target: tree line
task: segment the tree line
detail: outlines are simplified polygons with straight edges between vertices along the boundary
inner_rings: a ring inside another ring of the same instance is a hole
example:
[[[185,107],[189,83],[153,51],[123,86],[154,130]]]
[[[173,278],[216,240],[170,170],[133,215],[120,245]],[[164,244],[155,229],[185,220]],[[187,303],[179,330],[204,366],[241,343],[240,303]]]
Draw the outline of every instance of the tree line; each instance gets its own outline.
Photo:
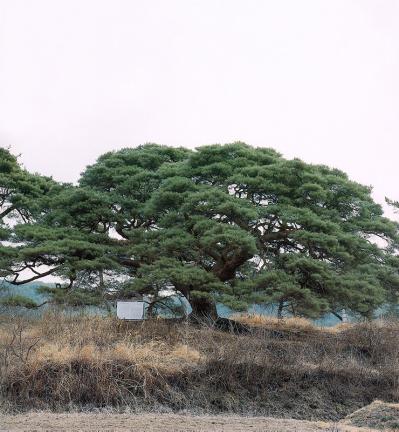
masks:
[[[100,304],[113,299],[149,294],[155,303],[165,290],[173,288],[188,300],[196,316],[217,316],[216,306],[217,301],[235,310],[245,310],[249,304],[276,304],[280,316],[287,312],[315,318],[327,312],[338,314],[343,308],[370,318],[377,307],[388,302],[397,303],[399,290],[398,224],[383,216],[382,207],[371,198],[371,188],[352,181],[341,171],[322,165],[312,165],[298,159],[288,160],[271,148],[256,148],[237,142],[232,144],[203,146],[193,150],[149,144],[106,153],[82,173],[77,185],[58,182],[51,178],[27,172],[9,150],[0,147],[0,277],[15,285],[40,280],[50,275],[61,277],[64,283],[55,288],[43,287],[53,302],[73,305]]]

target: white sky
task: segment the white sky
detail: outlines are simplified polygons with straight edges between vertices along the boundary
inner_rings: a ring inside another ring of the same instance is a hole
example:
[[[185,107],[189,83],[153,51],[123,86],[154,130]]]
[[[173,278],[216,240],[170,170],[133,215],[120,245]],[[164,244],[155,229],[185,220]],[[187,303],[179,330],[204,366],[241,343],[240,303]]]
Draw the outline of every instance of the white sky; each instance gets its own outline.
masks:
[[[22,153],[21,159],[27,168],[66,181],[76,181],[80,172],[101,154],[110,150],[149,142],[190,147],[241,140],[256,146],[273,147],[289,158],[296,156],[308,162],[323,163],[345,170],[355,180],[375,187],[375,198],[382,203],[385,195],[398,200],[399,109],[399,0],[239,0],[0,0],[0,146],[11,146],[13,153]]]

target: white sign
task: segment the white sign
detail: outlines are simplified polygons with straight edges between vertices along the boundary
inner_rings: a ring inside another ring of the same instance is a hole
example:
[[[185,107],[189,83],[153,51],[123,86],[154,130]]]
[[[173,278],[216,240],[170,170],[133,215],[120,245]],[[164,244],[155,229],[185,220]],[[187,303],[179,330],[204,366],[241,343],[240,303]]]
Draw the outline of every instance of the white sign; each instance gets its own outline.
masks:
[[[117,316],[119,319],[132,320],[140,320],[144,319],[144,301],[117,301]]]

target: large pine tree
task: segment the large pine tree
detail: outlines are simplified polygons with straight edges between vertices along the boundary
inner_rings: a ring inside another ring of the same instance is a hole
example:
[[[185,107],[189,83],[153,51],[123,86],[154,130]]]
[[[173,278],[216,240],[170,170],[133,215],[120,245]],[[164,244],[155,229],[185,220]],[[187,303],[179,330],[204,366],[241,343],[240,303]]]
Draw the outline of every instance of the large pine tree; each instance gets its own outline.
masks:
[[[15,226],[13,236],[19,246],[12,248],[14,275],[23,262],[43,266],[68,280],[66,287],[52,293],[58,300],[71,299],[88,301],[109,296],[119,297],[151,293],[156,300],[163,290],[173,286],[188,299],[196,315],[216,316],[215,302],[219,301],[235,309],[244,309],[251,303],[278,304],[280,314],[287,310],[295,314],[318,316],[327,311],[335,313],[344,308],[369,316],[376,307],[395,295],[399,288],[398,265],[394,250],[397,245],[398,225],[383,216],[382,208],[372,200],[370,188],[353,182],[341,171],[324,166],[307,164],[299,160],[286,160],[272,149],[254,148],[241,143],[200,147],[195,151],[152,144],[105,154],[83,172],[78,186],[64,185],[43,190],[34,219]]]

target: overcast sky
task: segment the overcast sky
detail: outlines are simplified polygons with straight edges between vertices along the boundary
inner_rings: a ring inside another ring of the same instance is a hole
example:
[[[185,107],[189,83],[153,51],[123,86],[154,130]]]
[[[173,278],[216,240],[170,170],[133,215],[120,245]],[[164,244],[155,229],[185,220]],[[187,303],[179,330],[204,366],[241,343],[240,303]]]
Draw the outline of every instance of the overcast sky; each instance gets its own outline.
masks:
[[[188,147],[241,140],[256,146],[273,147],[288,157],[298,157],[309,162],[328,164],[346,171],[355,180],[375,187],[375,198],[382,202],[385,195],[399,200],[399,0],[272,0],[158,0],[0,0],[0,146],[11,146],[13,153],[22,153],[21,160],[27,168],[66,181],[76,181],[80,172],[105,151],[149,142]]]

